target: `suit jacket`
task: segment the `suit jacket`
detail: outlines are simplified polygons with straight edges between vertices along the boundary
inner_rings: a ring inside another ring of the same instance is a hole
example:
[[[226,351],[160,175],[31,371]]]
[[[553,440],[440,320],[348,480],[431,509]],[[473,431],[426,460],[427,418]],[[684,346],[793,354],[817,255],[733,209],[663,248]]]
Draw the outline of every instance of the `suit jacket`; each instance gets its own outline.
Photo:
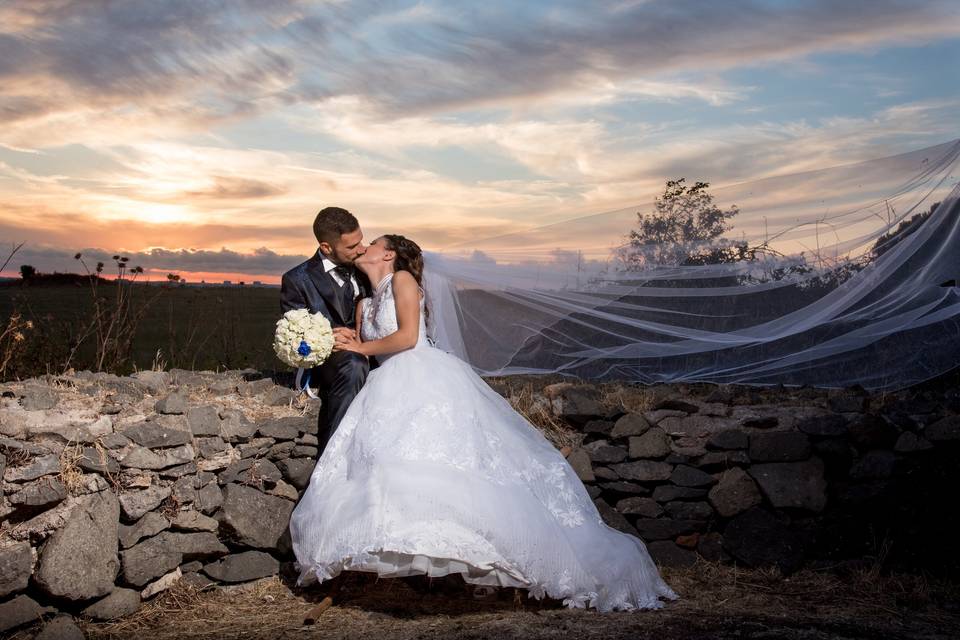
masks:
[[[312,257],[283,274],[281,282],[281,313],[294,309],[306,308],[315,313],[319,312],[329,320],[332,327],[346,326],[351,328],[355,326],[354,309],[344,309],[338,294],[339,287],[331,275],[325,272],[322,259],[315,252]],[[358,270],[355,275],[360,291],[359,298],[371,296],[371,288],[368,280],[364,274]]]

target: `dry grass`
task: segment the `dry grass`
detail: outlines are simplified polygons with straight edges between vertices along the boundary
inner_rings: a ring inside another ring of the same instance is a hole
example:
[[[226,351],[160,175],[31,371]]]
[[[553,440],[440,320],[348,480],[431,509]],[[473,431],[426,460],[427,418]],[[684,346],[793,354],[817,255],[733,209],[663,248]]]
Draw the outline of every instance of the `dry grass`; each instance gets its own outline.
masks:
[[[681,597],[661,610],[600,614],[592,610],[567,610],[558,601],[529,599],[523,590],[503,589],[481,600],[473,597],[472,588],[453,576],[428,582],[425,578],[379,579],[373,574],[347,572],[341,599],[312,626],[302,625],[304,615],[324,594],[322,588],[293,589],[276,577],[236,587],[201,590],[182,584],[147,603],[138,613],[118,621],[99,623],[79,621],[87,637],[108,640],[148,637],[157,640],[235,638],[262,639],[312,637],[465,638],[499,637],[528,638],[572,637],[609,638],[651,637],[661,640],[726,637],[798,638],[947,638],[960,624],[960,614],[948,604],[960,601],[960,584],[901,574],[879,575],[871,566],[841,575],[828,572],[801,571],[785,579],[775,570],[751,570],[701,561],[688,568],[662,568],[662,575]],[[23,630],[13,637],[27,639],[31,630]]]
[[[648,386],[636,386],[619,383],[605,383],[600,385],[601,401],[603,405],[618,408],[625,412],[636,413],[650,410],[655,401],[655,397]]]
[[[76,442],[71,444],[69,443],[65,446],[59,456],[60,470],[58,476],[60,481],[70,494],[76,494],[83,485],[83,472],[78,463],[83,456],[83,444]]]
[[[544,384],[542,379],[518,377],[504,377],[502,378],[490,378],[488,381],[504,389],[504,395],[515,411],[519,413],[529,422],[539,429],[544,436],[548,440],[558,449],[566,447],[575,448],[580,445],[583,439],[583,434],[557,418],[550,409],[550,405],[546,403],[542,391]]]
[[[23,448],[17,448],[0,445],[0,452],[5,456],[6,462],[6,466],[10,468],[23,466],[28,463],[31,458],[30,452]]]

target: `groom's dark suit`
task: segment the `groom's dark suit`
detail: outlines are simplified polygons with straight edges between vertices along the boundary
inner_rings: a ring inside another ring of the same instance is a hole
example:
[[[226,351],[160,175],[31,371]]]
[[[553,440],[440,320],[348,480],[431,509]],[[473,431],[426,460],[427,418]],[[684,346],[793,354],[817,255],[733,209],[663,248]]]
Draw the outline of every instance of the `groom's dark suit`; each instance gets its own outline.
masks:
[[[359,296],[355,296],[352,284],[348,277],[341,286],[325,269],[322,258],[316,252],[311,258],[283,274],[281,284],[281,308],[284,313],[288,310],[306,308],[315,313],[320,313],[330,321],[332,327],[355,327],[355,310],[356,300],[370,295],[370,283],[361,272],[355,271],[355,277],[360,290]],[[318,427],[319,453],[322,453],[330,437],[338,426],[347,408],[365,382],[369,369],[368,358],[353,352],[341,351],[332,353],[322,365],[311,369],[311,382],[318,385],[321,404]]]

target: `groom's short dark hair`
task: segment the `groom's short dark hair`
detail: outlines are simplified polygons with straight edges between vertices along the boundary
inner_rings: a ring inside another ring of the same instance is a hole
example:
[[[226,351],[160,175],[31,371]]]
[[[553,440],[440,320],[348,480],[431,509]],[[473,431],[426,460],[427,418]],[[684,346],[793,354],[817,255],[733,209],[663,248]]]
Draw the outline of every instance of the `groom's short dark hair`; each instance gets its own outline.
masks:
[[[344,233],[349,233],[359,228],[359,222],[348,210],[338,207],[326,207],[317,214],[313,226],[314,233],[318,242],[326,242],[332,246]]]

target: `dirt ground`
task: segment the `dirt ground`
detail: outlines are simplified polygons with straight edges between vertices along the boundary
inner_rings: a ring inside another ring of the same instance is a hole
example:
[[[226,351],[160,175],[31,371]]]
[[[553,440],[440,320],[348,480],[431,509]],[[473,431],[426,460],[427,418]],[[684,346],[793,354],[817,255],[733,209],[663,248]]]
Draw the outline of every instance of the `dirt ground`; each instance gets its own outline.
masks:
[[[149,638],[159,640],[180,639],[395,638],[410,640],[424,638],[576,638],[684,640],[711,639],[923,639],[956,638],[960,629],[960,583],[904,574],[881,575],[875,567],[863,566],[818,571],[805,570],[784,578],[775,570],[750,570],[700,561],[693,566],[681,569],[662,568],[662,575],[681,597],[658,610],[606,613],[565,609],[559,601],[531,599],[524,590],[501,589],[482,597],[457,576],[430,580],[420,576],[397,579],[379,579],[374,574],[351,572],[345,574],[339,602],[324,612],[314,624],[304,625],[304,616],[325,594],[325,585],[300,590],[278,576],[243,585],[199,591],[182,585],[157,597],[132,616],[108,623],[77,622],[88,638],[105,639]],[[32,638],[40,626],[20,630],[11,638]]]

